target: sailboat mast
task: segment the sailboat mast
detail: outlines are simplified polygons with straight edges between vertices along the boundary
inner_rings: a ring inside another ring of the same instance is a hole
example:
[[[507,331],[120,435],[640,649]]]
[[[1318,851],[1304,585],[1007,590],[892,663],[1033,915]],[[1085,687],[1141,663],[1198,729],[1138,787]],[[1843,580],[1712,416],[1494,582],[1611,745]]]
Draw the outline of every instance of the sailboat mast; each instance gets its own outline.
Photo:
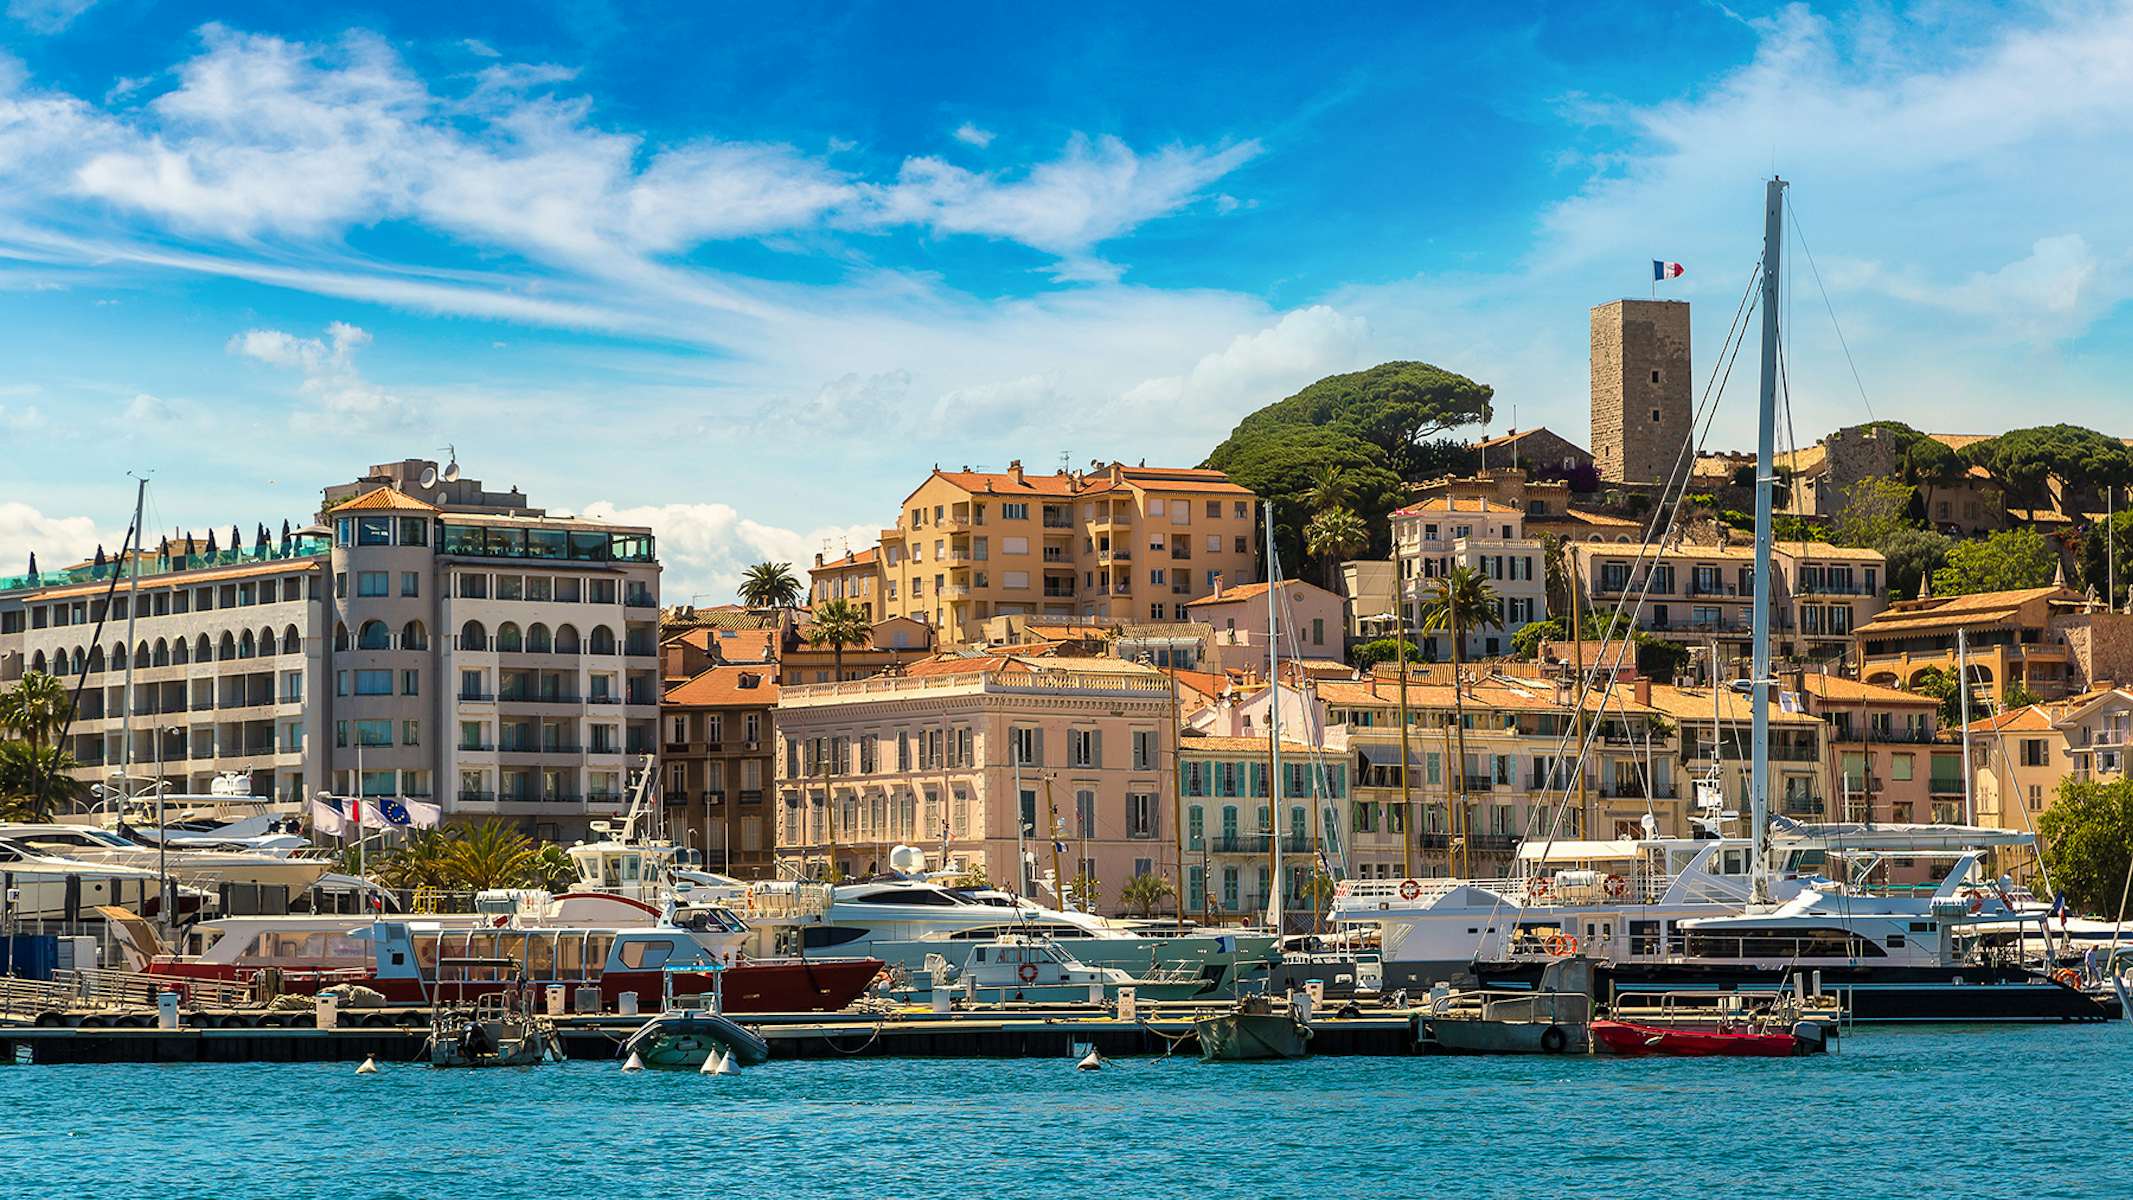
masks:
[[[1968,663],[1966,630],[1958,626],[1957,635],[1958,696],[1961,731],[1963,795],[1963,823],[1971,825],[1976,824],[1976,809],[1970,741],[1970,676]]]
[[[1283,904],[1281,874],[1281,815],[1282,787],[1280,763],[1280,702],[1278,659],[1279,626],[1277,600],[1280,581],[1274,536],[1272,503],[1264,503],[1265,544],[1267,548],[1267,594],[1270,716],[1269,721],[1270,765],[1268,818],[1270,867],[1268,919],[1275,936],[1279,939],[1283,926]]]
[[[125,639],[126,665],[123,686],[121,721],[121,788],[128,800],[134,795],[131,768],[133,761],[132,717],[134,710],[135,631],[139,605],[139,569],[142,550],[146,478],[137,479],[136,505],[129,540],[134,543],[130,564],[130,579]],[[175,921],[169,902],[172,896],[167,868],[167,835],[160,772],[160,725],[151,724],[157,743],[158,778],[155,784],[157,801],[159,899],[158,914],[166,927],[174,927]],[[123,540],[120,550],[122,569],[128,569],[127,546]]]
[[[1754,848],[1751,869],[1751,903],[1766,904],[1770,901],[1768,870],[1769,701],[1771,688],[1770,633],[1772,582],[1773,496],[1780,294],[1784,180],[1774,177],[1766,183],[1766,218],[1762,273],[1762,328],[1755,503],[1751,681],[1751,826]]]

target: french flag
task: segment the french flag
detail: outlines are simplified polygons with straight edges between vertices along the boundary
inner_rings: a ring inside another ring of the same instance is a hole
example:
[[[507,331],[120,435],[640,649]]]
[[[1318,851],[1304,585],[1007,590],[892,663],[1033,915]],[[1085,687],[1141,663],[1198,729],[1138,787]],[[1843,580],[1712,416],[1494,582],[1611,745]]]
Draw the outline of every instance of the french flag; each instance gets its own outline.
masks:
[[[1677,262],[1670,262],[1659,260],[1652,260],[1653,278],[1654,282],[1680,277],[1686,272],[1683,265]]]

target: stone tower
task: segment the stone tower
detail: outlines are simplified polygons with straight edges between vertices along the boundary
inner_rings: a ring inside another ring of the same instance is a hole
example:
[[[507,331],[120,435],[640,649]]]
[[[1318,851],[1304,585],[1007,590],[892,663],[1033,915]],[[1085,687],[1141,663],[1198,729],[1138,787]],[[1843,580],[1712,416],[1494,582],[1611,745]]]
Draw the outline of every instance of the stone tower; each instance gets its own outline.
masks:
[[[1624,299],[1591,309],[1591,439],[1596,471],[1602,481],[1640,483],[1666,480],[1674,469],[1692,427],[1690,356],[1690,306],[1686,301]]]

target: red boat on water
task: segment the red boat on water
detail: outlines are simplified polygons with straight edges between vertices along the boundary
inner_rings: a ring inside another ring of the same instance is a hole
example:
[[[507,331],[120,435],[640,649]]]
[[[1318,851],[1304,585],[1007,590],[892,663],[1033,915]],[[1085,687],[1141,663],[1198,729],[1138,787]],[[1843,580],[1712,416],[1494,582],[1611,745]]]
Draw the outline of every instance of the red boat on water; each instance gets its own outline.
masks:
[[[1651,1025],[1604,1019],[1591,1022],[1590,1035],[1595,1053],[1624,1056],[1711,1057],[1789,1057],[1808,1054],[1821,1048],[1819,1040],[1805,1037],[1791,1030],[1771,1031],[1748,1028],[1700,1028]]]

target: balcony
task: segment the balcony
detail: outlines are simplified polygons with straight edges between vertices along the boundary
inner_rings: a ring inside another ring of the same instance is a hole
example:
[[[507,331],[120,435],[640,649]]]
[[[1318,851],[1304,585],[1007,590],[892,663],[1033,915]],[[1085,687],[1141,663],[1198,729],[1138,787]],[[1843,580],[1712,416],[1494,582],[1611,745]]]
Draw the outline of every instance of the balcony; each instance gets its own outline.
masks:
[[[1264,833],[1248,834],[1229,834],[1217,835],[1206,839],[1208,849],[1215,853],[1269,854],[1271,836]],[[1284,853],[1308,853],[1311,849],[1309,837],[1291,834],[1281,837],[1281,848]]]
[[[574,694],[555,692],[506,689],[496,698],[503,703],[538,704],[561,704],[576,705],[580,703],[580,698]]]
[[[492,693],[483,691],[461,690],[458,694],[458,699],[463,702],[476,702],[493,701],[497,697]]]
[[[619,698],[611,694],[597,694],[586,697],[586,703],[597,705],[612,705],[620,703]]]
[[[1934,796],[1961,796],[1965,790],[1961,776],[1947,777],[1936,775],[1930,780],[1929,791]]]
[[[489,803],[496,800],[497,795],[493,790],[475,789],[461,789],[457,794],[457,798],[460,803]]]
[[[1040,594],[1048,598],[1072,598],[1077,594],[1073,586],[1055,587],[1048,584]]]
[[[669,805],[683,805],[687,803],[689,796],[687,791],[670,789],[664,793],[665,802]]]
[[[462,753],[474,753],[493,752],[497,748],[493,742],[467,742],[463,741],[457,744],[456,749]]]

